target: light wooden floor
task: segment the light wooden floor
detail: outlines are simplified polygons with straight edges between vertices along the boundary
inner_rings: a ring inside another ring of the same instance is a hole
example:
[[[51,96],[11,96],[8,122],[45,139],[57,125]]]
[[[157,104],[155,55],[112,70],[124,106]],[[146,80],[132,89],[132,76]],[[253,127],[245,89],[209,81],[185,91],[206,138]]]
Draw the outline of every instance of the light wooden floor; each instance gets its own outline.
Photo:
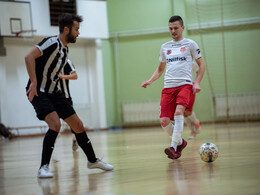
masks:
[[[202,125],[200,135],[194,140],[190,141],[181,158],[173,161],[167,158],[163,151],[170,143],[170,138],[164,133],[160,127],[88,133],[94,146],[97,156],[104,154],[104,160],[114,165],[115,170],[111,172],[103,172],[99,170],[90,170],[86,168],[86,159],[82,151],[72,152],[71,147],[71,135],[64,134],[58,137],[52,159],[50,167],[55,175],[54,179],[44,179],[38,180],[36,176],[39,167],[43,137],[25,138],[19,138],[8,141],[0,140],[0,195],[30,195],[51,194],[74,195],[88,194],[107,195],[168,195],[179,194],[183,195],[198,194],[219,194],[223,195],[252,194],[260,194],[260,123],[241,123],[235,124]],[[212,163],[201,162],[198,152],[199,146],[205,142],[213,142],[218,146],[220,154],[218,159]],[[188,138],[189,131],[185,126],[183,137]]]

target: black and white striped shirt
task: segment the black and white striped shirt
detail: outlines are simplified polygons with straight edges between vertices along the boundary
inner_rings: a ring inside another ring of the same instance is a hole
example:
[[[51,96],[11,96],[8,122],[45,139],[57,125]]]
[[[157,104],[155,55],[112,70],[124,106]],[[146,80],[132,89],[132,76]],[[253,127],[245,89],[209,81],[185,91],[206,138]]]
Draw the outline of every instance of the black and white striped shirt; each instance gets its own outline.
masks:
[[[48,37],[43,39],[41,42],[34,46],[36,46],[41,52],[42,54],[43,55],[36,59],[36,65],[35,65],[37,81],[37,91],[39,91],[52,94],[57,92],[60,91],[59,80],[60,80],[58,76],[59,73],[67,61],[68,47],[63,46],[63,45],[58,35],[56,36]],[[27,88],[29,88],[30,83],[30,79],[27,86]]]
[[[67,79],[60,79],[60,84],[61,90],[64,94],[66,98],[71,98],[69,87],[69,80]],[[70,60],[68,58],[67,62],[63,68],[62,67],[61,74],[65,75],[69,75],[74,72],[76,71],[74,66]]]

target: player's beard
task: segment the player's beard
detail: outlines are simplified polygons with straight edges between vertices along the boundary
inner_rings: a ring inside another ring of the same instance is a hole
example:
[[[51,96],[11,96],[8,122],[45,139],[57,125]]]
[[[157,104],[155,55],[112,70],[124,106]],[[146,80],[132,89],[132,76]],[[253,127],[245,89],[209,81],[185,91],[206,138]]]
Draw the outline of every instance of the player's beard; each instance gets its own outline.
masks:
[[[71,31],[70,31],[66,38],[67,38],[67,42],[70,43],[75,43],[77,38],[78,37],[74,37],[71,33]]]

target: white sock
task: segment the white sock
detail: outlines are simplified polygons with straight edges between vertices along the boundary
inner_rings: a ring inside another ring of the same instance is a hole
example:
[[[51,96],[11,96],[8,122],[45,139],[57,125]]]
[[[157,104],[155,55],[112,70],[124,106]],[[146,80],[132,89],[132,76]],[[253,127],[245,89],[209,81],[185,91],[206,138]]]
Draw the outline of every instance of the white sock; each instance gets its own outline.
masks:
[[[172,146],[175,150],[176,152],[177,148],[177,147],[182,141],[181,135],[183,130],[184,120],[184,116],[182,115],[177,115],[175,116],[174,117],[175,124],[174,127],[172,137],[171,148]]]
[[[74,134],[72,134],[72,140],[75,141],[76,141],[76,138]]]
[[[163,127],[162,125],[163,130],[170,136],[172,136],[173,132],[174,125],[170,122],[167,126]]]
[[[183,143],[183,139],[181,138],[179,141],[178,146],[182,144]]]
[[[199,121],[196,116],[195,112],[191,112],[193,113],[189,116],[187,118],[191,120],[191,122],[194,122],[192,123],[197,124]]]

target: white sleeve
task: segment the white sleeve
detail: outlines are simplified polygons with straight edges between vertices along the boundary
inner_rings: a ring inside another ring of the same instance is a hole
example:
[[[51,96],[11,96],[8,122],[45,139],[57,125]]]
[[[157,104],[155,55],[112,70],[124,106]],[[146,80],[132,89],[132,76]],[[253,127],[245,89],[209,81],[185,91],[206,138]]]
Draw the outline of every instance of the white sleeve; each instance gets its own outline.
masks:
[[[69,74],[71,74],[71,73],[76,71],[75,67],[72,62],[71,62],[68,58],[67,63],[70,68],[70,70]]]
[[[164,53],[163,50],[163,45],[162,45],[160,50],[159,61],[162,62],[166,62],[166,58]]]
[[[48,48],[54,44],[58,44],[52,40],[54,39],[51,39],[51,37],[47,37],[49,38],[44,38],[41,42],[35,45],[35,47],[37,47],[40,51],[42,55],[43,53],[43,51]]]
[[[190,48],[191,54],[193,58],[193,59],[197,59],[201,57],[201,53],[199,47],[195,41],[191,41],[191,47]]]

